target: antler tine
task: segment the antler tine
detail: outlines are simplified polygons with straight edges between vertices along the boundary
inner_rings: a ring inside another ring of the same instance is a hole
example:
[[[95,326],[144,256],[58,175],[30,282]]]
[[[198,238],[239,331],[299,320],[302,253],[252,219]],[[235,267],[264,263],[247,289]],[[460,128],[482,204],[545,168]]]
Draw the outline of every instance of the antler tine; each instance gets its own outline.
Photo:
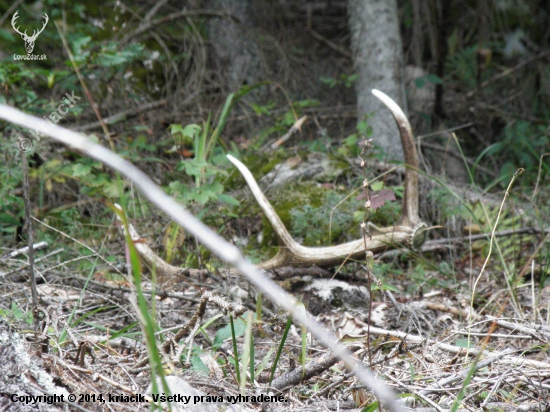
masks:
[[[373,89],[372,94],[380,100],[388,109],[392,114],[398,127],[400,133],[403,149],[406,167],[405,176],[405,188],[403,200],[403,204],[402,217],[400,221],[401,224],[414,226],[420,224],[420,219],[418,213],[418,156],[414,140],[414,136],[409,122],[405,114],[399,106],[388,96],[379,90]]]
[[[12,22],[11,20],[12,26],[16,32],[22,36],[26,35],[26,29],[24,33],[22,33],[19,29],[20,26],[16,27],[18,28],[15,27],[16,21],[19,17],[18,15],[18,11],[16,11],[12,18]]]
[[[44,15],[45,21],[44,21],[42,29],[36,34],[37,36],[44,30],[46,26],[49,21],[49,17],[46,12],[45,14],[44,12]]]
[[[292,237],[286,229],[283,223],[270,203],[265,196],[248,168],[241,162],[231,155],[228,154],[227,157],[237,168],[241,173],[252,192],[267,219],[275,230],[275,234],[282,245],[292,248],[299,245]]]
[[[43,24],[43,27],[39,30],[33,30],[33,35],[29,38],[35,40],[42,32],[45,28],[48,22],[49,22],[49,18],[47,14],[45,12],[43,18],[45,18],[45,20]]]

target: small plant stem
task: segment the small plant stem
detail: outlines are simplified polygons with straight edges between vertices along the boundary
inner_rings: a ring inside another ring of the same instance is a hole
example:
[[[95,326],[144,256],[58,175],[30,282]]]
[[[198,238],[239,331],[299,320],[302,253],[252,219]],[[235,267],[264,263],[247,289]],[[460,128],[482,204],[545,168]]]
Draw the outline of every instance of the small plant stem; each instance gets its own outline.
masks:
[[[33,224],[31,216],[31,209],[29,193],[29,185],[28,166],[26,153],[22,151],[22,160],[24,180],[23,188],[25,209],[25,223],[28,235],[28,247],[29,269],[29,273],[31,288],[31,292],[33,304],[33,315],[35,331],[38,331],[39,324],[38,313],[38,302],[36,281],[34,267],[34,245]]]
[[[367,140],[364,136],[362,141],[359,144],[362,149],[359,156],[361,160],[360,166],[363,170],[363,178],[364,178],[362,186],[365,197],[365,206],[364,219],[360,225],[363,235],[367,273],[367,286],[369,293],[367,330],[366,343],[370,370],[373,371],[372,352],[370,341],[370,330],[372,315],[372,304],[373,296],[372,281],[373,275],[372,271],[374,260],[372,252],[368,250],[367,243],[367,236],[371,238],[367,228],[367,222],[370,216],[371,205],[369,187],[369,182],[367,178],[366,161],[366,157],[369,151],[373,148],[372,139]],[[379,401],[377,401],[378,409],[381,412],[382,408]]]
[[[269,382],[268,387],[271,387],[277,365],[284,347],[288,334],[289,331],[292,324],[292,316],[289,316],[288,320],[287,321],[283,335],[279,344],[275,359],[272,366],[270,378]]]
[[[507,188],[501,203],[496,220],[493,226],[490,239],[489,246],[489,250],[486,258],[478,276],[477,277],[474,283],[471,296],[470,309],[471,314],[473,314],[473,309],[476,289],[477,285],[483,274],[490,258],[492,252],[495,236],[494,237],[499,221],[500,217],[504,208],[505,203],[514,182],[519,175],[523,173],[524,169],[520,168],[514,174]],[[470,342],[470,335],[473,320],[473,316],[470,316],[469,318],[468,333],[468,342]],[[510,293],[514,305],[516,308],[517,304],[512,293]],[[510,280],[506,279],[508,284]]]
[[[369,293],[368,311],[367,334],[367,340],[366,338],[368,356],[370,369],[372,370],[373,365],[372,364],[372,354],[370,344],[370,328],[372,312],[372,301],[373,295],[371,277],[371,272],[369,267],[367,273],[367,286]],[[365,245],[366,250],[366,233],[365,231],[364,237]],[[366,259],[369,259],[368,250],[366,253]]]
[[[369,293],[368,313],[367,334],[367,349],[370,369],[372,370],[372,356],[370,344],[370,327],[372,312],[372,300],[373,296],[372,285],[372,273],[371,268],[373,260],[373,254],[368,250],[367,243],[367,236],[371,237],[368,232],[366,223],[369,217],[371,204],[370,200],[369,183],[367,178],[366,163],[366,156],[369,150],[373,147],[371,143],[372,139],[368,140],[363,137],[363,141],[359,143],[362,148],[361,152],[359,156],[361,160],[360,164],[363,170],[363,178],[364,178],[362,186],[365,197],[365,206],[364,219],[361,223],[361,228],[363,235],[364,246],[366,253],[365,257],[367,264],[367,286]]]

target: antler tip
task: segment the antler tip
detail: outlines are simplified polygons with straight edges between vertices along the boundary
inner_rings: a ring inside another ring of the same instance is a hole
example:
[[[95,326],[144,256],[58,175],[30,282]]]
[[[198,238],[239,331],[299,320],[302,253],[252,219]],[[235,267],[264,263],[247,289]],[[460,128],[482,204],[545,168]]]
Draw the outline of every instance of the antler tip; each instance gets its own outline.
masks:
[[[235,166],[244,174],[246,172],[243,172],[243,168],[247,170],[248,172],[248,170],[244,164],[236,158],[233,156],[229,154],[226,155],[226,156],[229,161]]]

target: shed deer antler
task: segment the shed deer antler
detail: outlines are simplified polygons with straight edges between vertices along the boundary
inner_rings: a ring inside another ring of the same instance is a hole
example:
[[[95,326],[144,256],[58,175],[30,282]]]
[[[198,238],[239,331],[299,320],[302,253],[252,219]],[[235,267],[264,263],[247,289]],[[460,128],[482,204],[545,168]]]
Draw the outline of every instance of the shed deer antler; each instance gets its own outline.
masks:
[[[326,247],[306,247],[296,242],[286,229],[280,218],[259,187],[251,173],[245,165],[230,155],[226,156],[238,168],[251,190],[256,200],[272,227],[281,245],[280,249],[276,256],[269,260],[258,265],[262,269],[271,269],[288,265],[301,266],[315,265],[320,266],[327,266],[339,264],[349,259],[364,259],[366,251],[380,251],[393,246],[406,245],[420,246],[424,242],[426,224],[421,221],[418,214],[418,157],[411,128],[408,120],[400,108],[393,100],[383,93],[377,90],[371,91],[391,112],[398,126],[404,151],[406,166],[402,216],[394,226],[378,229],[378,234],[373,234],[367,242],[367,250],[363,238],[339,245]],[[151,266],[156,268],[160,279],[169,279],[181,274],[192,274],[201,272],[197,270],[180,268],[169,264],[156,255],[147,245],[140,241],[140,236],[130,224],[129,226],[131,237],[136,243],[136,248],[144,260]]]
[[[377,90],[371,91],[391,112],[399,129],[407,168],[405,174],[405,186],[402,216],[395,226],[381,229],[367,241],[367,249],[371,251],[379,251],[393,245],[418,245],[423,243],[426,225],[420,219],[418,213],[418,157],[410,124],[400,107],[387,95]],[[247,183],[260,207],[271,225],[281,245],[280,249],[276,256],[269,260],[258,265],[259,268],[268,269],[289,265],[298,266],[307,266],[311,265],[326,266],[338,264],[348,259],[364,258],[366,252],[364,239],[359,239],[340,245],[324,247],[306,247],[296,242],[286,229],[280,218],[259,187],[256,181],[246,166],[231,155],[227,155],[228,159],[238,168]]]

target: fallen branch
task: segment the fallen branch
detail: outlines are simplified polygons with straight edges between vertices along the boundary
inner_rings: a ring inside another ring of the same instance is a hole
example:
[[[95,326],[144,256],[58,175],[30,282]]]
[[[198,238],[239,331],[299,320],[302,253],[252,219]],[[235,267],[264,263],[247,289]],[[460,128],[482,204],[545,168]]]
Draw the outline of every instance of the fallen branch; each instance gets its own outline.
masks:
[[[270,149],[272,150],[276,150],[277,149],[293,136],[296,132],[300,131],[303,124],[307,118],[307,116],[303,116],[294,123],[287,133],[280,138],[275,142],[270,145]]]
[[[305,367],[300,366],[284,374],[273,381],[270,387],[281,390],[287,387],[294,386],[313,377],[323,372],[338,362],[338,358],[327,354],[324,355],[312,360],[305,365]]]
[[[418,392],[422,395],[426,395],[431,392],[438,391],[442,388],[449,385],[463,380],[467,377],[470,372],[471,368],[467,367],[460,372],[455,374],[451,376],[435,382],[424,389]],[[506,349],[495,356],[485,359],[477,364],[476,363],[475,370],[476,371],[486,367],[511,353],[516,352],[511,349]]]
[[[452,353],[465,355],[467,352],[469,356],[476,356],[481,349],[471,347],[468,349],[463,348],[453,345],[447,344],[431,339],[427,339],[417,335],[412,335],[404,332],[388,330],[380,328],[374,326],[370,326],[370,333],[374,335],[388,335],[411,342],[421,342],[427,345],[434,345],[437,349]],[[542,370],[550,370],[550,363],[543,362],[509,355],[511,354],[506,353],[505,356],[498,359],[496,363],[510,365],[515,367],[522,366],[527,366],[536,369],[538,374]],[[493,351],[491,352],[486,350],[486,352],[494,356],[497,356],[503,352]],[[366,333],[366,326],[364,330]]]
[[[534,339],[538,340],[545,343],[549,343],[550,337],[550,331],[545,329],[540,325],[534,325],[539,327],[538,328],[532,327],[511,322],[488,315],[487,318],[494,321],[498,326],[514,331],[518,331],[530,335]]]

